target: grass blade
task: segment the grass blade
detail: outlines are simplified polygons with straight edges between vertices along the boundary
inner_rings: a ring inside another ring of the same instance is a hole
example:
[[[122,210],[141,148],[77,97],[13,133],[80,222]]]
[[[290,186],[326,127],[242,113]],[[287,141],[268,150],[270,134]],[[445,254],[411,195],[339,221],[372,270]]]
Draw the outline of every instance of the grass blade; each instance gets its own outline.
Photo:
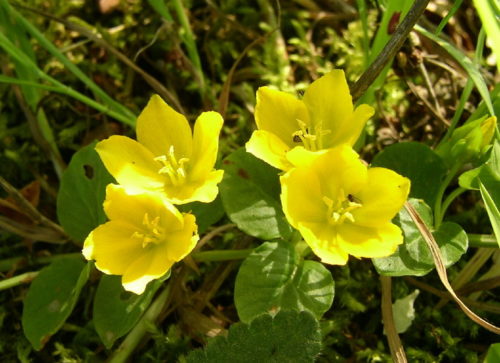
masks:
[[[470,59],[453,45],[416,24],[415,29],[421,34],[435,42],[449,53],[465,70],[474,83],[485,103],[491,115],[495,115],[492,102],[488,90],[488,88],[481,74]]]

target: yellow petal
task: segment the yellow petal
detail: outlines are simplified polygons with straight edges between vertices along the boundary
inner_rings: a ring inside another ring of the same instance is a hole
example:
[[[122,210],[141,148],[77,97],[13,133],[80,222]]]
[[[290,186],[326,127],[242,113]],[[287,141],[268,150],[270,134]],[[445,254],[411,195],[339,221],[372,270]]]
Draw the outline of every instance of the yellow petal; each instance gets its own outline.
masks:
[[[128,266],[128,268],[122,276],[122,284],[125,290],[133,292],[137,294],[142,294],[149,282],[162,276],[170,269],[174,262],[174,261],[168,259],[166,251],[158,246],[153,246],[152,248],[147,250],[144,254],[138,255],[136,260]]]
[[[296,146],[293,140],[293,134],[300,129],[297,119],[309,125],[309,117],[304,103],[292,95],[287,93],[271,89],[267,87],[260,87],[257,92],[257,99],[255,111],[255,118],[258,129],[267,131],[276,135],[282,142],[290,147]]]
[[[291,148],[277,136],[270,132],[262,130],[257,130],[252,133],[250,140],[245,144],[246,151],[252,154],[258,158],[266,162],[272,166],[281,170],[288,170],[293,166],[286,160],[286,154]]]
[[[166,242],[160,247],[165,250],[165,253],[168,259],[176,262],[180,261],[190,253],[194,248],[199,239],[197,231],[196,219],[194,215],[188,213],[183,215],[183,226],[182,230],[168,234]]]
[[[397,226],[391,223],[387,223],[374,227],[365,227],[349,223],[343,223],[337,227],[338,235],[338,244],[343,250],[352,255],[358,257],[368,257],[372,258],[389,256],[395,252],[397,248],[403,241],[403,237],[401,229]]]
[[[294,167],[302,167],[309,168],[316,161],[318,157],[328,152],[327,150],[313,151],[308,150],[301,146],[297,146],[289,151],[286,155],[286,158],[290,164]]]
[[[326,224],[320,223],[301,223],[298,228],[306,242],[317,256],[320,257],[323,263],[338,265],[345,265],[348,260],[348,254],[338,246],[337,239],[337,234],[335,228]]]
[[[331,137],[334,138],[336,134],[342,134],[352,126],[347,123],[350,119],[353,109],[352,99],[343,70],[333,70],[315,81],[308,87],[304,95],[303,99],[308,111],[313,125],[321,125],[321,130],[330,130],[332,136],[328,135],[324,138],[325,140]]]
[[[218,185],[222,180],[224,172],[223,170],[212,170],[205,178],[205,179],[194,182],[189,182],[178,187],[172,186],[166,186],[164,190],[166,196],[169,201],[175,204],[184,204],[197,201],[205,203],[210,203],[217,197],[218,191]]]
[[[170,230],[176,230],[182,228],[183,219],[181,213],[167,200],[160,193],[151,193],[129,194],[127,189],[119,185],[109,184],[106,189],[106,199],[103,205],[107,216],[111,220],[119,220],[122,222],[126,222],[134,226],[139,230],[143,228],[144,217],[146,213],[151,220],[159,215],[163,225]]]
[[[190,168],[188,174],[188,180],[193,181],[197,181],[204,178],[213,170],[217,157],[220,130],[221,130],[223,124],[223,120],[220,114],[216,112],[203,112],[198,118],[195,124],[193,140],[193,151],[190,160]]]
[[[281,186],[282,190],[281,195],[281,201],[285,215],[289,223],[296,228],[299,228],[300,223],[308,222],[327,223],[327,205],[322,201],[321,185],[320,181],[315,173],[306,168],[297,168],[291,170],[280,178]]]
[[[131,191],[138,192],[145,190],[159,191],[163,188],[164,180],[158,172],[161,165],[154,160],[154,155],[142,145],[136,141],[124,136],[117,136],[115,135],[105,140],[98,142],[95,148],[109,173],[116,179],[116,181]]]
[[[368,181],[366,185],[360,192],[355,195],[362,205],[362,207],[352,212],[353,216],[357,224],[370,227],[375,227],[388,222],[396,215],[403,206],[408,196],[410,188],[410,180],[388,169],[376,167],[368,169]]]
[[[170,146],[174,146],[175,154],[178,160],[183,157],[190,157],[192,150],[192,134],[190,126],[186,118],[181,114],[177,112],[168,105],[157,95],[153,95],[147,105],[138,117],[136,130],[137,136],[137,140],[152,152],[156,156],[166,155],[170,151]]]
[[[140,240],[131,237],[137,230],[131,225],[122,221],[111,221],[99,226],[90,233],[84,243],[83,255],[88,259],[95,259],[97,268],[101,271],[108,274],[123,274],[133,262],[144,252]]]
[[[297,168],[306,169],[308,173],[314,173],[320,181],[322,195],[332,198],[337,198],[339,190],[342,189],[346,194],[358,192],[366,183],[367,173],[367,168],[359,159],[358,154],[350,147],[344,144],[328,150],[324,150],[317,152],[308,151],[302,147],[297,147],[291,150],[287,155],[287,159]],[[306,187],[304,191],[306,193],[311,189]]]
[[[335,128],[331,133],[324,137],[324,148],[330,148],[340,144],[345,143],[351,146],[356,142],[365,126],[368,119],[372,117],[374,113],[374,110],[370,105],[362,104],[356,108],[352,114]]]
[[[132,262],[122,277],[122,284],[126,290],[139,294],[143,293],[147,284],[151,281],[164,275],[172,266],[176,262],[181,260],[193,250],[198,240],[198,236],[196,232],[197,227],[195,221],[195,217],[190,214],[183,214],[183,229],[179,231],[167,234],[167,239],[163,242],[150,248],[146,248],[142,254],[138,255],[136,260]]]

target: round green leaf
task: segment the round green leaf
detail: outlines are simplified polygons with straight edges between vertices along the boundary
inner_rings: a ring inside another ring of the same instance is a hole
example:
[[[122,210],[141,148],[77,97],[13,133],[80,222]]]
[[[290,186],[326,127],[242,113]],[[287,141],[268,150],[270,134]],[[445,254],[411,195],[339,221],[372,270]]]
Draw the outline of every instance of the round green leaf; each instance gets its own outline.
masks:
[[[95,328],[104,345],[109,349],[117,339],[126,334],[132,329],[149,305],[155,293],[161,285],[162,281],[156,280],[148,284],[144,293],[139,295],[127,292],[123,289],[120,276],[103,275],[99,283],[94,300],[93,311],[93,320]]]
[[[95,143],[86,146],[74,154],[68,167],[65,171],[62,177],[57,200],[57,214],[59,221],[66,232],[70,237],[76,241],[83,242],[89,233],[95,228],[106,221],[106,217],[104,213],[102,205],[105,197],[105,189],[107,184],[114,182],[114,180],[104,167],[97,153],[94,149]]]
[[[445,175],[447,170],[445,165],[439,156],[427,146],[423,144],[415,142],[405,142],[392,145],[386,148],[374,157],[371,165],[385,167],[395,171],[411,180],[411,184],[410,197],[417,198],[423,199],[429,205],[434,205],[438,190],[442,180]]]
[[[245,260],[242,264],[237,275],[235,285],[235,303],[239,317],[244,322],[250,321],[256,316],[271,311],[292,309],[302,311],[309,311],[319,318],[330,308],[334,297],[334,282],[330,273],[321,263],[313,261],[303,261],[299,258],[290,244],[283,242],[266,242],[254,250]]]
[[[240,148],[228,156],[222,163],[222,167],[225,171],[223,180],[219,187],[225,211],[231,220],[242,230],[252,236],[263,239],[269,239],[280,238],[287,239],[291,236],[292,230],[283,213],[279,197],[280,189],[278,171],[262,161]]]
[[[405,276],[409,275],[422,276],[426,274],[434,269],[434,262],[430,250],[418,229],[405,209],[402,208],[394,222],[402,228],[404,236],[404,242],[393,255],[387,257],[372,259],[375,267],[380,274],[391,276]],[[468,241],[467,234],[458,224],[450,222],[446,222],[441,224],[438,230],[432,232],[437,244],[440,248],[443,261],[447,268],[457,262],[466,251],[468,247]],[[411,199],[410,202],[415,208],[427,226],[432,229],[432,213],[430,209],[423,201]]]
[[[76,303],[81,290],[88,278],[91,264],[84,264],[83,258],[64,258],[56,260],[53,263],[41,270],[39,274],[32,283],[25,298],[22,319],[23,330],[26,337],[35,349],[40,350],[50,338],[53,334],[57,332],[71,313]]]

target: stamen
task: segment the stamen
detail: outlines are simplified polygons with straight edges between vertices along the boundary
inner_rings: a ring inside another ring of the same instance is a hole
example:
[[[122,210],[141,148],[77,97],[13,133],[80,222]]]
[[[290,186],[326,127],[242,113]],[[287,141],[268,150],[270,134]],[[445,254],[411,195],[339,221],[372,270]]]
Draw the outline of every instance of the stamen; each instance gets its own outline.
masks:
[[[178,186],[184,183],[186,179],[186,169],[185,165],[189,162],[189,158],[182,158],[179,160],[177,160],[174,152],[174,146],[171,144],[168,154],[159,156],[154,158],[154,160],[159,162],[164,166],[159,169],[158,174],[164,174],[168,177],[171,184],[175,186]]]
[[[323,130],[321,121],[311,125],[308,125],[303,121],[299,119],[296,119],[299,129],[292,134],[292,138],[293,142],[297,143],[302,142],[305,148],[312,151],[321,150],[323,147],[323,142],[322,137],[332,132],[329,130]]]
[[[145,248],[152,243],[157,244],[161,242],[164,234],[164,230],[160,224],[160,217],[158,216],[154,218],[154,219],[150,221],[148,213],[145,213],[143,219],[142,223],[144,227],[142,231],[136,231],[132,234],[131,238],[136,238],[142,241],[142,247]]]
[[[351,212],[361,207],[362,207],[361,201],[353,195],[349,194],[346,197],[344,190],[340,189],[337,196],[336,200],[333,200],[328,197],[324,196],[323,201],[327,207],[327,219],[329,224],[336,225],[342,224],[346,221],[353,223],[355,222],[355,218]]]

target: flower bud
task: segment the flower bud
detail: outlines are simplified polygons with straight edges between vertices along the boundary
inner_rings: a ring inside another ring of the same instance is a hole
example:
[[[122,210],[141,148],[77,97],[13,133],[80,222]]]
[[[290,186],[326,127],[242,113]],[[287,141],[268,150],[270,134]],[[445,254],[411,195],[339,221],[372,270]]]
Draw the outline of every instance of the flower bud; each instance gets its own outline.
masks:
[[[463,164],[479,157],[486,151],[493,137],[496,126],[497,117],[493,116],[487,118],[486,116],[468,123],[454,130],[450,138],[436,149],[436,152],[442,157],[444,161],[450,165],[459,162]]]

